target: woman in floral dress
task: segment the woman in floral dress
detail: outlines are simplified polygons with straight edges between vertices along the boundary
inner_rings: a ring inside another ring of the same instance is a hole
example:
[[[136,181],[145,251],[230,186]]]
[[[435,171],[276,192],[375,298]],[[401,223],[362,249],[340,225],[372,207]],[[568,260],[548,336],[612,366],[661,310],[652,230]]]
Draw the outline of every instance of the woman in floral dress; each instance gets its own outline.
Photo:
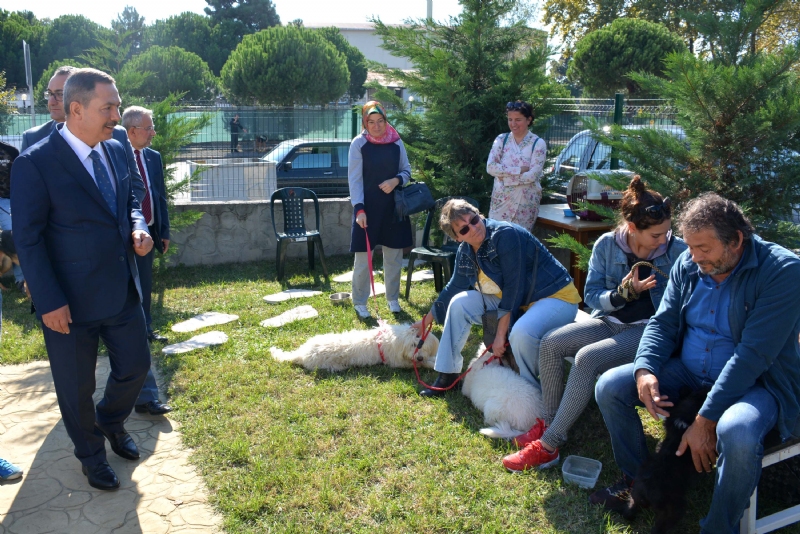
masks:
[[[538,215],[542,192],[540,181],[546,156],[546,142],[528,130],[533,120],[532,106],[525,101],[508,102],[506,109],[510,132],[498,136],[494,141],[487,163],[487,172],[494,177],[494,181],[489,214],[489,218],[516,223],[531,232]]]

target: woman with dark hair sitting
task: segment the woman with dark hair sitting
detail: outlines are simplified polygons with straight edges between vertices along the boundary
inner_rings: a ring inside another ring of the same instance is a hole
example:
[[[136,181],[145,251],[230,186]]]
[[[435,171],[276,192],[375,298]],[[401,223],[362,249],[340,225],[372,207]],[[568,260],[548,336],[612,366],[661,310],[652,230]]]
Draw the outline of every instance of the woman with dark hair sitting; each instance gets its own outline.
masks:
[[[445,204],[441,212],[440,226],[445,233],[460,244],[456,254],[454,274],[425,317],[414,325],[422,332],[435,319],[444,327],[434,367],[439,373],[433,387],[420,392],[424,397],[443,394],[438,388],[447,388],[457,380],[463,366],[462,350],[466,343],[472,324],[482,324],[483,312],[497,310],[498,322],[496,336],[491,348],[495,355],[503,356],[508,342],[522,377],[537,385],[539,350],[539,342],[546,332],[571,322],[575,318],[580,297],[568,272],[530,232],[515,224],[483,218],[474,206],[462,199],[452,199]]]
[[[540,377],[543,393],[544,420],[539,419],[534,427],[513,441],[523,449],[503,459],[504,466],[511,471],[550,467],[559,461],[558,447],[566,442],[568,431],[586,407],[593,394],[596,377],[607,370],[633,361],[646,324],[658,308],[666,286],[670,269],[677,258],[687,247],[681,239],[672,235],[670,201],[647,187],[636,174],[622,198],[620,222],[616,229],[601,236],[594,245],[589,265],[584,300],[593,310],[591,320],[570,324],[549,332],[542,339],[539,358]],[[564,360],[568,357],[575,357],[565,388],[563,377]]]
[[[545,141],[528,130],[534,119],[532,107],[528,102],[519,101],[507,103],[506,112],[510,131],[497,137],[494,142],[487,163],[487,173],[494,177],[489,218],[515,223],[531,231],[538,215],[542,192],[540,181],[543,171],[547,149]]]

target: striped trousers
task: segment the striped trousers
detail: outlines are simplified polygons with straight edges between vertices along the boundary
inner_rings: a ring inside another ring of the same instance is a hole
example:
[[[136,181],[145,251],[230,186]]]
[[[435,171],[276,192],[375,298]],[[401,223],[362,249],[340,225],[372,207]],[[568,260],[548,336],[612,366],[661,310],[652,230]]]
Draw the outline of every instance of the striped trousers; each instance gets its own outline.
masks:
[[[600,318],[567,325],[549,332],[542,338],[539,357],[539,368],[543,397],[543,416],[548,428],[540,440],[552,447],[558,447],[566,442],[568,431],[583,411],[592,397],[597,376],[608,370],[633,361],[646,324],[617,324],[605,318]],[[563,376],[566,357],[575,357],[565,387]]]

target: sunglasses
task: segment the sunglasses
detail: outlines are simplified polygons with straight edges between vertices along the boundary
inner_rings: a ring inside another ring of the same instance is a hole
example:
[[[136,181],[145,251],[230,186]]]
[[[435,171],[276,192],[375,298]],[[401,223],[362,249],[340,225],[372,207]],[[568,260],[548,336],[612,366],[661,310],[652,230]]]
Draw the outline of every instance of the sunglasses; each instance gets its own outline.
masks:
[[[665,218],[670,216],[671,212],[671,202],[668,196],[662,203],[644,208],[644,211],[647,216],[654,218]]]
[[[480,215],[476,214],[469,220],[468,224],[459,229],[457,233],[463,236],[467,235],[470,230],[470,226],[475,226],[479,223],[481,219]]]
[[[521,102],[507,102],[506,107],[507,111],[524,109],[523,108],[525,103]]]

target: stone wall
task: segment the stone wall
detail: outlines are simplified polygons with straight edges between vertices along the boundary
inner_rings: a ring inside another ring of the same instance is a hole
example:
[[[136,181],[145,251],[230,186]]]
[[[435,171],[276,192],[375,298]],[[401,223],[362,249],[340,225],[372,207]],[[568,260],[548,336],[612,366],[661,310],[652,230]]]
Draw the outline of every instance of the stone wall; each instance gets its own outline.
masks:
[[[177,247],[177,254],[170,257],[170,264],[200,265],[255,261],[262,260],[275,261],[276,251],[276,240],[272,225],[269,201],[179,202],[175,205],[176,211],[197,211],[203,213],[202,217],[193,225],[171,235],[172,241]],[[349,199],[320,199],[320,231],[326,256],[349,253],[352,214],[352,208]],[[315,221],[313,201],[307,199],[305,206],[306,227],[313,230]],[[307,247],[301,244],[289,245],[287,257],[307,257]],[[275,219],[278,232],[283,230],[283,214],[280,202],[275,203]]]

